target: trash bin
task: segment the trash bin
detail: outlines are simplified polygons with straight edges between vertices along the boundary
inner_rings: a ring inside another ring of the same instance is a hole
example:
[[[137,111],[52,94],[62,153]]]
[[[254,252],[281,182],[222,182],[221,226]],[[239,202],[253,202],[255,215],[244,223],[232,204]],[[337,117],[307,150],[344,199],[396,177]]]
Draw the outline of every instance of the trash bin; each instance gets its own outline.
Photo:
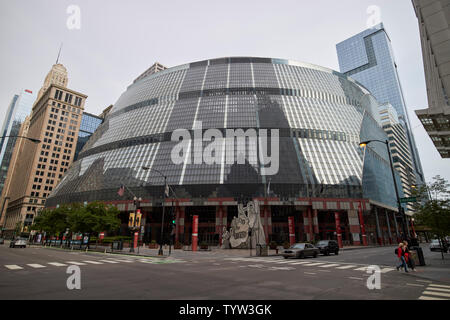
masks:
[[[268,247],[265,245],[257,245],[256,250],[256,255],[259,256],[268,256]]]
[[[418,247],[411,247],[411,252],[416,265],[425,266],[425,261],[423,253],[422,248]]]

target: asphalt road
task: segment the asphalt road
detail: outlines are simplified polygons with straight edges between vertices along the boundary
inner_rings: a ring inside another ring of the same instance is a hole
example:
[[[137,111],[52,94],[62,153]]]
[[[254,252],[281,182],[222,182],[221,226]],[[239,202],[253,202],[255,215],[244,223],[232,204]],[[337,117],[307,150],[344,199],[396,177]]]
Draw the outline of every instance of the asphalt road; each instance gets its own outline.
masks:
[[[366,299],[450,299],[450,283],[430,280],[415,273],[398,272],[392,265],[396,262],[386,255],[391,248],[380,248],[348,251],[336,256],[301,259],[284,259],[280,257],[241,257],[222,255],[203,254],[201,259],[196,259],[194,253],[184,258],[148,258],[95,253],[73,252],[54,249],[38,248],[14,249],[2,244],[0,248],[0,299],[116,299],[120,300],[133,299],[171,299],[202,300],[221,299],[225,300],[306,299],[337,299],[341,300]],[[366,266],[374,263],[372,259],[380,262],[381,289],[368,290],[367,278],[372,275],[366,272]],[[72,265],[78,265],[81,272],[80,280],[81,289],[68,290],[67,279],[72,275],[67,273],[67,268]]]

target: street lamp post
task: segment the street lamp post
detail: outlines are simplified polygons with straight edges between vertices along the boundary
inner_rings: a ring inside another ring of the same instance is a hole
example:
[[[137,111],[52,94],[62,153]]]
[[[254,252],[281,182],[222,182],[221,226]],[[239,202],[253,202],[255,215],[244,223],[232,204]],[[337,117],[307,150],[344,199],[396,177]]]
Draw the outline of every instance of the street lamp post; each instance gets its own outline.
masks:
[[[397,183],[395,177],[393,165],[389,145],[389,141],[387,140],[384,141],[380,140],[367,140],[369,141],[360,142],[360,147],[364,147],[371,142],[380,142],[386,145],[386,146],[388,153],[389,160],[392,176],[394,183],[395,192],[397,201],[398,209],[403,221],[402,226],[403,230],[404,240],[407,238],[406,223],[406,216],[404,211],[401,205],[397,187]]]
[[[164,226],[165,206],[166,189],[167,183],[167,178],[161,171],[154,169],[150,169],[149,167],[143,166],[142,169],[145,170],[151,170],[156,172],[161,175],[164,179],[164,186],[163,197],[163,201],[162,205],[163,205],[162,219],[161,228],[160,247],[158,253],[158,255],[162,256],[163,254],[163,247],[162,249],[163,243],[163,236]]]

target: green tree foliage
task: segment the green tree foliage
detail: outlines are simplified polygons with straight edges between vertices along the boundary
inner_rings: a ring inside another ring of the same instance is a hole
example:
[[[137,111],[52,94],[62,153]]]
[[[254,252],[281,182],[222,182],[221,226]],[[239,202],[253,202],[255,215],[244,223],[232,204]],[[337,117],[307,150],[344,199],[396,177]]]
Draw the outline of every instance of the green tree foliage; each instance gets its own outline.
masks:
[[[64,232],[68,229],[73,233],[81,233],[94,234],[106,231],[111,231],[119,228],[120,224],[119,213],[118,209],[112,206],[108,206],[101,202],[94,202],[87,205],[76,203],[68,205],[63,205],[54,209],[44,209],[36,218],[32,229],[46,232],[50,235],[58,235]]]
[[[416,214],[414,216],[416,223],[428,227],[441,240],[446,236],[450,235],[450,184],[438,175],[438,176],[433,177],[433,182],[423,185],[417,187],[413,195],[417,197],[419,201],[415,203]]]

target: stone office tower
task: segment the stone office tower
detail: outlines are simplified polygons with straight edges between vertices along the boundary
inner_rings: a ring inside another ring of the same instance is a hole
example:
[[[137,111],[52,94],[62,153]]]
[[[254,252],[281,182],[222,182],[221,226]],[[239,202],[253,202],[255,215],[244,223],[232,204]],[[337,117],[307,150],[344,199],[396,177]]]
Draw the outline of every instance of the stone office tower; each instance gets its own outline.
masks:
[[[8,195],[10,199],[7,207],[4,227],[6,236],[11,236],[19,222],[21,223],[21,230],[27,232],[37,212],[45,206],[46,199],[61,179],[73,161],[85,102],[87,96],[66,87],[68,82],[66,68],[60,64],[55,64],[47,76],[32,110],[28,132],[28,137],[40,139],[41,143],[37,144],[29,142],[25,145],[19,156],[18,162],[12,175],[12,181]]]

